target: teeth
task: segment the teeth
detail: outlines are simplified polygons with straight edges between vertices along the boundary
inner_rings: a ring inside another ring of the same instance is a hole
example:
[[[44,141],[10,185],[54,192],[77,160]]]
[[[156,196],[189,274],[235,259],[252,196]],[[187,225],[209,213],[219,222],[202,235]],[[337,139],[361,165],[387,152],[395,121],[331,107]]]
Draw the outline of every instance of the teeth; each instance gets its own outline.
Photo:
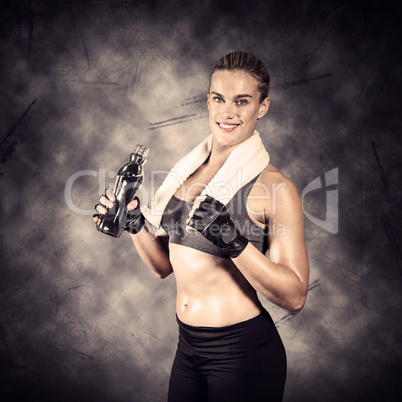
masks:
[[[228,125],[219,123],[219,124],[222,128],[229,129],[237,127],[237,125]]]

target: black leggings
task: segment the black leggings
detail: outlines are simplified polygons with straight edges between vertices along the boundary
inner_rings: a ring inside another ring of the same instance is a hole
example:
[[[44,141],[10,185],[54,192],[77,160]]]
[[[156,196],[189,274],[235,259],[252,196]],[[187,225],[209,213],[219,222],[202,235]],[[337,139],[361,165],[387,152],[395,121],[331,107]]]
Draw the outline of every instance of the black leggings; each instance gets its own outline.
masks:
[[[275,326],[268,312],[264,310],[260,315],[247,321],[224,327],[194,327],[183,323],[177,318],[179,326],[179,340],[178,347],[173,364],[169,387],[168,402],[175,402],[246,402],[278,402],[282,401],[286,375],[286,355],[282,342]]]

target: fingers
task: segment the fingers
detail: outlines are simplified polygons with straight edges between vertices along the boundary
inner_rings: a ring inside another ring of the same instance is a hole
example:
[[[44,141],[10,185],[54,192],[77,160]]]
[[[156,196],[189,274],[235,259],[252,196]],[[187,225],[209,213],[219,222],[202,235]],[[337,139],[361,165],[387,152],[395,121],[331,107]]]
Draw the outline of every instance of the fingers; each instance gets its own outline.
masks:
[[[102,195],[98,198],[98,202],[95,206],[94,208],[97,213],[93,215],[93,219],[95,223],[97,223],[99,219],[99,214],[106,214],[108,211],[107,207],[108,208],[113,208],[114,205],[113,202],[115,199],[114,192],[110,189],[106,189],[104,195]]]
[[[195,200],[192,208],[190,212],[189,211],[189,216],[186,222],[187,224],[191,218],[192,218],[195,211],[199,208],[201,203],[204,201],[207,196],[205,195],[200,195],[202,196],[198,196]]]
[[[191,215],[195,210],[199,208],[201,203],[205,200],[207,196],[205,195],[201,195],[203,196],[198,196],[195,200],[191,211],[190,212]]]
[[[138,204],[138,200],[136,197],[134,200],[127,204],[127,209],[130,211],[136,209],[139,203]]]
[[[105,208],[105,206],[100,203],[96,204],[94,209],[96,209],[94,210],[100,214],[106,214],[107,212],[107,208]]]
[[[202,214],[201,210],[208,209],[209,209],[209,204],[205,204],[205,201],[208,201],[209,199],[213,200],[213,198],[207,195],[199,195],[195,200],[192,208],[186,221],[187,225],[194,228],[196,220],[202,218],[203,214]]]
[[[219,214],[226,207],[223,203],[212,197],[208,195],[203,195],[196,198],[186,223],[190,226],[197,220],[203,219],[207,216],[213,216]]]
[[[196,224],[195,220],[192,218],[188,218],[186,222],[186,232],[189,233],[190,233],[196,230],[195,226]]]
[[[113,192],[111,189],[107,189],[106,191],[106,195],[101,195],[98,200],[101,205],[108,208],[112,208],[114,206],[113,202],[115,201],[115,197]]]
[[[200,205],[199,204],[202,202],[208,197],[210,197],[211,199],[211,197],[205,194],[203,195],[201,195],[197,197],[196,198],[194,202],[194,206],[196,204]]]
[[[109,200],[113,202],[115,201],[115,197],[113,192],[114,191],[110,189],[106,189],[106,195],[109,199]]]
[[[198,197],[197,197],[189,214],[190,219],[191,218],[197,210],[209,211],[216,212],[214,211],[219,211],[223,205],[221,202],[208,195],[203,195]]]

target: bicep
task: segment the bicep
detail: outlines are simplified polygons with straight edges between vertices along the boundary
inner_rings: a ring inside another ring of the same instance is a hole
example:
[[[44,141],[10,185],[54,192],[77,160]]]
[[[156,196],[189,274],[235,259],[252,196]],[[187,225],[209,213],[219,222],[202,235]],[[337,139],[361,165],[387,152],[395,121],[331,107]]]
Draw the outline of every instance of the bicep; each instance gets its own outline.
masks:
[[[293,183],[289,183],[278,191],[277,195],[276,210],[270,213],[269,219],[270,223],[269,246],[269,254],[271,261],[286,267],[295,273],[299,278],[302,283],[308,284],[308,260],[304,232],[304,215],[300,198],[296,188]]]

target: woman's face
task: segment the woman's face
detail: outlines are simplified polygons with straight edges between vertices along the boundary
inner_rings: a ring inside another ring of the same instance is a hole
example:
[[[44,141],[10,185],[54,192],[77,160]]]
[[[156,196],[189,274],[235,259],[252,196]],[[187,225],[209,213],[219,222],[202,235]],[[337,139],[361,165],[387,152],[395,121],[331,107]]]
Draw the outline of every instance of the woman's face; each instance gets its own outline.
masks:
[[[208,96],[209,122],[211,130],[214,136],[214,140],[219,142],[223,146],[233,146],[243,141],[252,135],[257,124],[257,120],[265,115],[268,110],[270,101],[269,97],[259,104],[260,94],[257,88],[257,81],[249,74],[242,71],[232,71],[224,70],[215,72],[211,78],[210,90]]]

